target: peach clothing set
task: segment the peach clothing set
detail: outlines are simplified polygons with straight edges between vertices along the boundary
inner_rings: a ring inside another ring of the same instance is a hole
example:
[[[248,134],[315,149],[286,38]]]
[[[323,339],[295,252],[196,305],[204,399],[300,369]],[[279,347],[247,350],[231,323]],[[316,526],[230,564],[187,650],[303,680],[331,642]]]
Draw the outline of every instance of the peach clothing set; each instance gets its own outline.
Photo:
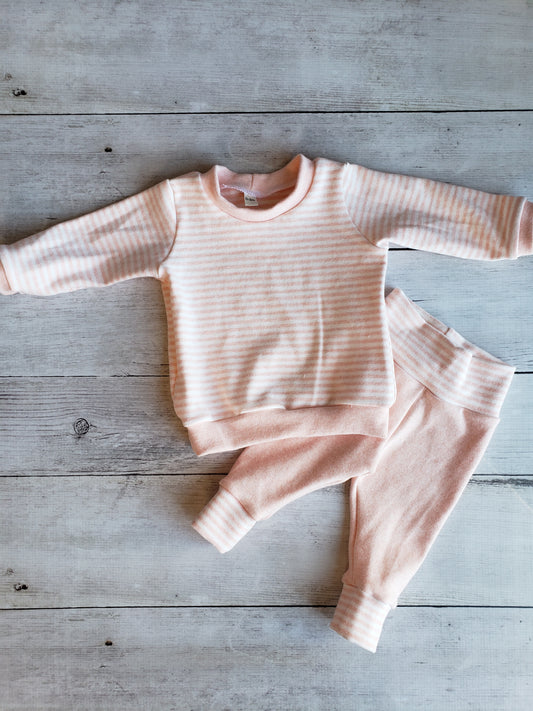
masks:
[[[216,494],[193,522],[194,528],[221,551],[230,550],[257,521],[268,517],[286,503],[314,489],[351,479],[351,523],[348,568],[331,626],[339,634],[371,651],[375,651],[386,615],[416,571],[487,447],[515,368],[489,355],[422,310],[397,288],[384,298],[388,242],[470,259],[513,259],[533,252],[533,205],[524,198],[491,194],[436,181],[369,170],[359,165],[297,155],[280,170],[266,174],[238,174],[220,165],[168,179],[133,196],[0,248],[0,294],[50,295],[147,276],[160,279],[168,321],[170,388],[176,413],[186,426],[196,454],[244,448]]]

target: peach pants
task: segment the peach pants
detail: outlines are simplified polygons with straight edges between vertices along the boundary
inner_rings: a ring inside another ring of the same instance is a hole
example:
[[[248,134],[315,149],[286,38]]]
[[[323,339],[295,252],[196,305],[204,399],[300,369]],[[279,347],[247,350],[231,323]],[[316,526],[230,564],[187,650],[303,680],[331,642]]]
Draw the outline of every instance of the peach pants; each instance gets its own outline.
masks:
[[[397,288],[385,298],[394,357],[397,395],[389,413],[389,430],[385,440],[358,434],[287,439],[250,446],[242,451],[228,475],[221,479],[219,489],[191,525],[221,552],[228,551],[259,521],[270,517],[284,505],[312,490],[350,480],[349,565],[342,578],[343,586],[330,627],[351,642],[375,653],[386,616],[424,560],[432,544],[476,468],[499,421],[499,413],[515,369],[478,348],[415,304]]]

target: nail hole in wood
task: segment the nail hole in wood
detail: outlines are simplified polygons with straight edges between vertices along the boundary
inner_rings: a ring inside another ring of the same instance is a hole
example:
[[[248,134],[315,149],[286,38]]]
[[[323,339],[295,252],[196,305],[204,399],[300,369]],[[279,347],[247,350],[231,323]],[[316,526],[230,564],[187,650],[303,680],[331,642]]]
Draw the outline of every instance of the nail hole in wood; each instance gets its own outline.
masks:
[[[28,585],[24,583],[17,583],[13,586],[16,591],[25,590],[29,589],[28,588]]]
[[[107,146],[106,148],[105,146],[105,152],[112,152],[113,148],[112,150],[112,147]]]
[[[13,95],[16,96],[23,96],[27,95],[27,91],[22,88],[16,88],[12,90]]]
[[[106,646],[112,646],[113,644],[114,643],[110,640],[106,640],[105,643]]]

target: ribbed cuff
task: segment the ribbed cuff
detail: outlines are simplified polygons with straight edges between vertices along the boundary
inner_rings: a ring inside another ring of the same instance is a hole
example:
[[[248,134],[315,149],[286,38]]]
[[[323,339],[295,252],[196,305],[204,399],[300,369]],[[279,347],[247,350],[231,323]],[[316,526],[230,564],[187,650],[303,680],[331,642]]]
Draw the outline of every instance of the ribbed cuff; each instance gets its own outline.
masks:
[[[390,610],[391,606],[375,598],[369,593],[365,592],[354,586],[344,583],[330,627],[343,637],[369,651],[375,654],[385,619]]]
[[[522,213],[520,224],[517,249],[517,257],[533,254],[533,202],[526,201]]]
[[[0,261],[0,294],[5,295],[10,295],[16,293],[12,288],[9,282],[4,268]]]
[[[256,522],[246,511],[237,499],[227,490],[220,486],[216,494],[202,510],[192,524],[193,528],[218,549],[221,553],[225,553],[235,546],[248,532]]]

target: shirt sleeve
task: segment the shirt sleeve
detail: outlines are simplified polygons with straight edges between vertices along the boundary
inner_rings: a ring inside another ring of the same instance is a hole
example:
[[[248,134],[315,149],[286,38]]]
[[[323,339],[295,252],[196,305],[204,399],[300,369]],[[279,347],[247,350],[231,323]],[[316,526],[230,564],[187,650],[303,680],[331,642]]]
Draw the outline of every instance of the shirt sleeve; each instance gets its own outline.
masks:
[[[8,245],[0,245],[0,294],[24,293],[34,295],[52,295],[90,287],[98,287],[137,277],[158,277],[159,266],[169,253],[175,238],[177,217],[172,188],[169,181],[165,180],[139,193],[79,217],[63,222]]]
[[[533,203],[522,197],[494,194],[434,180],[378,171],[348,163],[344,165],[343,186],[346,207],[355,226],[370,242],[379,247],[387,247],[390,242],[406,247],[466,258],[484,260],[515,259],[521,256],[533,254]]]

